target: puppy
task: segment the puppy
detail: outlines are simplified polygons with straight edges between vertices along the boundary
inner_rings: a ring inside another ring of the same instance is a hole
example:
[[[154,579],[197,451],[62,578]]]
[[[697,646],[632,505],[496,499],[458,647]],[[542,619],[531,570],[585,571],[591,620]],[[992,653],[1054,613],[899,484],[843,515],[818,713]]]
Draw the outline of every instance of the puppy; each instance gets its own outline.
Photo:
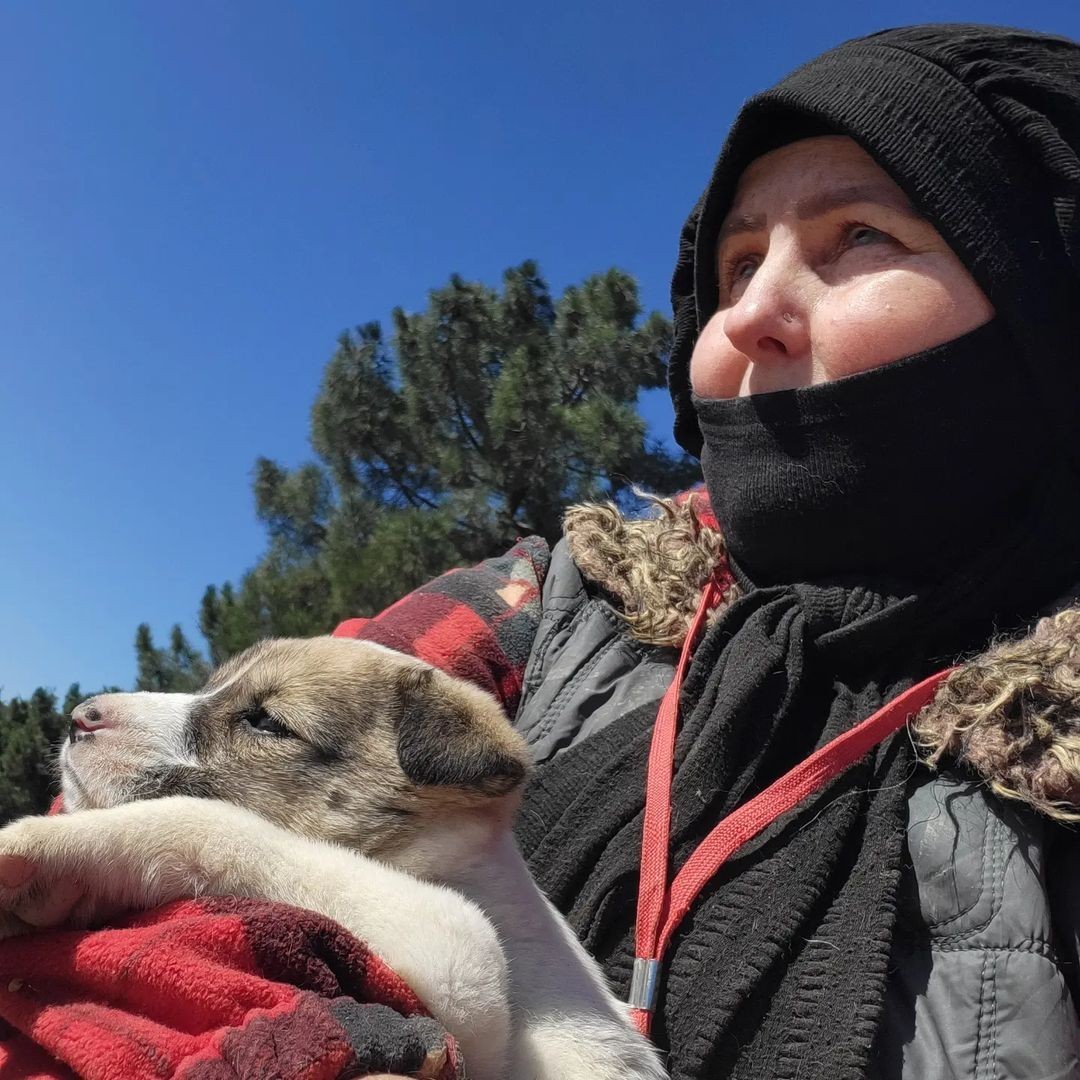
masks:
[[[653,1047],[632,1029],[593,961],[532,881],[510,831],[526,770],[527,750],[492,696],[417,660],[370,643],[330,638],[263,641],[217,670],[200,694],[112,694],[93,697],[76,708],[60,761],[66,815],[24,819],[0,831],[0,881],[25,883],[0,889],[0,937],[52,924],[90,926],[118,912],[204,894],[255,896],[313,910],[345,926],[396,970],[459,1042],[473,1080],[661,1080],[665,1075]]]

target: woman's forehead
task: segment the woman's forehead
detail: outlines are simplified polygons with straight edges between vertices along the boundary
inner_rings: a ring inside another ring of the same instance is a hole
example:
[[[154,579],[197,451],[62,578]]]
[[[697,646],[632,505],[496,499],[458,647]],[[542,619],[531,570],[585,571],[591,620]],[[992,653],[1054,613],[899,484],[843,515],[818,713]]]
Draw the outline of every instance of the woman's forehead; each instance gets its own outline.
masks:
[[[777,148],[752,161],[740,177],[722,234],[735,218],[790,211],[800,218],[818,216],[836,207],[856,202],[880,202],[900,210],[911,211],[911,204],[899,186],[855,141],[847,137],[830,135],[802,139]]]

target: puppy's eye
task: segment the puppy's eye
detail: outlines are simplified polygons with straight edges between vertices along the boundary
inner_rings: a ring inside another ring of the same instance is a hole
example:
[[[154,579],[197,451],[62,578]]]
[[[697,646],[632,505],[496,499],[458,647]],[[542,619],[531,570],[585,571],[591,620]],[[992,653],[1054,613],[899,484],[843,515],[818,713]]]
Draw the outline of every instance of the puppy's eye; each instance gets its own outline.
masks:
[[[244,714],[243,720],[252,730],[262,734],[283,737],[292,737],[293,733],[279,720],[260,707],[251,710]]]

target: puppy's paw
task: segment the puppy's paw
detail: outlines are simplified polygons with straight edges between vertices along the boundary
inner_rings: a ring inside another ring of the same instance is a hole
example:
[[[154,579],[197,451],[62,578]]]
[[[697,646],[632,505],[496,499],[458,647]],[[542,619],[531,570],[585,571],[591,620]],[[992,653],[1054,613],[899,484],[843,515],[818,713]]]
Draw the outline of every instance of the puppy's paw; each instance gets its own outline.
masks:
[[[25,818],[0,830],[0,939],[71,922],[77,909],[87,913],[93,905],[87,903],[93,884],[88,868],[71,843],[65,843],[64,830],[53,827],[54,818]]]
[[[49,817],[26,817],[0,829],[0,938],[39,929],[59,926],[86,927],[124,911],[155,906],[199,891],[198,876],[175,839],[184,819],[175,807],[153,806],[150,802]]]

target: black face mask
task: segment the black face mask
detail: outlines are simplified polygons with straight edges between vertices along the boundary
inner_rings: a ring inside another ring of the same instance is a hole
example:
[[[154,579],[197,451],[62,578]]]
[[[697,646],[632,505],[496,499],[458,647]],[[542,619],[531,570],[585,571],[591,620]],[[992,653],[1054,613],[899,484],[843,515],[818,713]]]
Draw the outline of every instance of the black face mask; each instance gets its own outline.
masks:
[[[816,581],[911,586],[942,579],[973,550],[982,548],[1027,515],[1041,463],[1048,451],[1047,424],[1022,361],[997,319],[958,339],[894,363],[827,384],[725,400],[692,398],[704,441],[702,464],[707,489],[737,569],[754,585]]]

